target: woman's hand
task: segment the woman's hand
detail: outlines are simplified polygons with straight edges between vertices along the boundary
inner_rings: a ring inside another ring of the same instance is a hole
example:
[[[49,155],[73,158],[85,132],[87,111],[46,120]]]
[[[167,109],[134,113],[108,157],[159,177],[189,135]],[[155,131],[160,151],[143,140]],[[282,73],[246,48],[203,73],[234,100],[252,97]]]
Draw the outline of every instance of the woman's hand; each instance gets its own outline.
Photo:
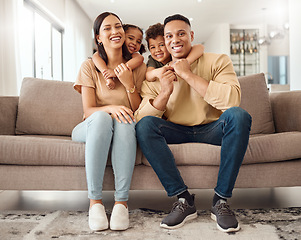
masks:
[[[123,63],[120,63],[114,70],[114,74],[115,72],[116,76],[124,86],[127,89],[133,88],[134,85],[133,80],[132,71],[129,66]]]
[[[130,123],[135,122],[134,115],[132,110],[124,106],[114,105],[110,105],[109,108],[109,112],[113,117],[114,118],[120,123],[124,122],[125,123]]]

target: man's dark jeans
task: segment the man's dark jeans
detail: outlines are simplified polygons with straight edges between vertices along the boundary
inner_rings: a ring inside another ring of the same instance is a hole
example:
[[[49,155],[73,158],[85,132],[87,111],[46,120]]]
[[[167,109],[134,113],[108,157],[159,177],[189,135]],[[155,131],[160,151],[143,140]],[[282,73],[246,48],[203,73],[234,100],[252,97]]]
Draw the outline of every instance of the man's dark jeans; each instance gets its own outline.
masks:
[[[145,156],[158,176],[162,184],[167,192],[168,196],[174,196],[184,192],[187,188],[175,163],[174,157],[167,144],[176,144],[193,142],[217,145],[221,146],[221,158],[217,184],[214,190],[220,197],[231,198],[237,176],[247,148],[252,119],[248,112],[238,107],[232,107],[224,112],[217,121],[208,124],[193,126],[185,126],[172,123],[157,117],[147,116],[141,119],[136,126],[136,131],[138,142]]]

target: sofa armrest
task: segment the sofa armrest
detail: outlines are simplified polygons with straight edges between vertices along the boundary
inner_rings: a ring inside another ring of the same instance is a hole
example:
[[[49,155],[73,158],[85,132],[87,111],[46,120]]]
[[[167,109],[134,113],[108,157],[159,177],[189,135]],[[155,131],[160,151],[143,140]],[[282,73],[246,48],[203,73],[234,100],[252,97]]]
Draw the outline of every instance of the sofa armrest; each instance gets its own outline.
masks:
[[[275,127],[276,132],[301,131],[301,91],[288,91],[286,92],[278,92],[270,93],[270,98],[273,116]]]
[[[15,135],[16,118],[17,114],[18,102],[18,97],[17,97],[0,96],[0,135]]]

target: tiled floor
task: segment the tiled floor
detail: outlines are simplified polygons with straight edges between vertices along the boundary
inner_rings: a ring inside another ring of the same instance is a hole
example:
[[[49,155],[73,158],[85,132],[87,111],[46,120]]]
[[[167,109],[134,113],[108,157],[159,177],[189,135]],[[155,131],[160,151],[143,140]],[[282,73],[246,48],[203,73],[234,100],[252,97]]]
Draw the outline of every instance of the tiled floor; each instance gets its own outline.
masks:
[[[88,207],[87,191],[0,191],[0,211],[7,210],[78,210],[86,211]],[[235,189],[230,204],[233,209],[244,208],[252,209],[257,208],[273,208],[296,207],[301,207],[301,187],[289,187],[291,188],[257,189]],[[170,210],[175,198],[168,198],[164,191],[131,191],[130,196],[129,205],[130,209],[145,208],[160,210]],[[196,205],[197,209],[209,209],[211,204],[213,194],[213,190],[191,190],[191,193],[196,193]],[[114,193],[111,191],[105,191],[103,200],[106,208],[110,209],[113,205],[113,201]]]

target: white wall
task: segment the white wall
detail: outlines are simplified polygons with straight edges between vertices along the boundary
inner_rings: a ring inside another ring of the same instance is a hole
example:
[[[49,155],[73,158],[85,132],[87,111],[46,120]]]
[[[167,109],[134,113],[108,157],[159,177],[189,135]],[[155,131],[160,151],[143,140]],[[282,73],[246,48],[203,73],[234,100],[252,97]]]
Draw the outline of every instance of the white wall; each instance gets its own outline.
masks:
[[[284,38],[278,39],[273,39],[272,38],[271,43],[268,47],[268,56],[289,56],[290,52],[289,43],[289,35],[287,32],[284,34]]]
[[[211,52],[223,54],[228,54],[226,55],[230,56],[230,28],[229,24],[225,23],[221,24],[220,23],[204,44],[205,48],[205,52]]]
[[[53,14],[57,18],[62,22],[64,22],[65,18],[65,0],[34,0],[36,1],[46,9]]]
[[[289,0],[289,8],[290,40],[290,89],[293,90],[301,90],[300,64],[301,48],[301,25],[300,27],[301,20],[301,16],[300,12],[301,6],[301,1],[299,0]]]
[[[93,23],[74,0],[65,0],[65,23],[64,46],[64,81],[75,81],[80,67],[83,61],[92,56],[93,50],[92,27]]]

